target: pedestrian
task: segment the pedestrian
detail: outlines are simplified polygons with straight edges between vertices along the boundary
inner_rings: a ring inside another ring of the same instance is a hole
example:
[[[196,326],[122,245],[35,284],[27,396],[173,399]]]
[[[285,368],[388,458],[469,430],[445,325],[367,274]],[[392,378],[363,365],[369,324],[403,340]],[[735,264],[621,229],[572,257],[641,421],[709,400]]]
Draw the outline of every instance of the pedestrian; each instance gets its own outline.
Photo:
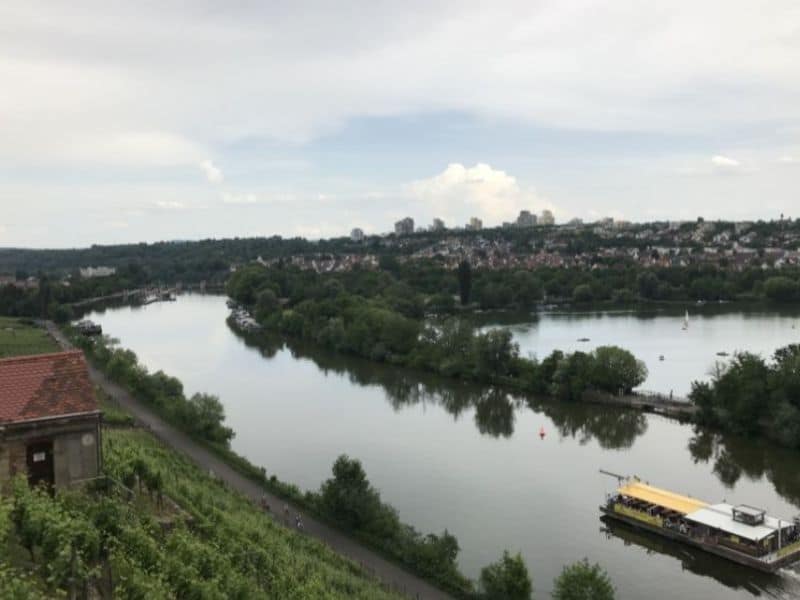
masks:
[[[262,494],[261,501],[261,506],[263,511],[268,512],[270,509],[269,505],[268,503],[266,494]]]

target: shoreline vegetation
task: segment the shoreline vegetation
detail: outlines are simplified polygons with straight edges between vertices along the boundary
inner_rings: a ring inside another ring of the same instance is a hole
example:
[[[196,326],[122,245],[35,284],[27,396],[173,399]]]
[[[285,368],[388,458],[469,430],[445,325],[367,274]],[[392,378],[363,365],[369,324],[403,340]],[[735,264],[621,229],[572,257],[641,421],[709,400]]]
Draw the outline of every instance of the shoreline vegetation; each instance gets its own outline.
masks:
[[[87,338],[66,327],[70,339],[83,350],[94,365],[169,422],[205,445],[238,471],[277,495],[299,506],[424,578],[443,590],[460,598],[489,600],[507,598],[524,600],[532,597],[531,578],[521,556],[505,552],[499,561],[484,568],[477,583],[460,573],[456,562],[460,548],[457,539],[446,530],[439,534],[423,534],[401,521],[396,509],[382,500],[379,492],[370,483],[359,460],[341,454],[333,464],[332,477],[324,481],[317,492],[302,492],[296,485],[283,482],[229,448],[234,432],[224,425],[224,409],[217,398],[201,393],[186,399],[180,381],[161,372],[149,373],[132,351],[116,347],[114,341],[107,338]],[[563,577],[586,580],[584,570],[602,574],[597,580],[589,580],[587,591],[599,590],[613,599],[613,587],[599,564],[591,566],[584,560],[564,568]]]
[[[800,448],[800,345],[790,345],[776,351],[771,364],[751,353],[737,352],[728,366],[718,363],[711,383],[693,382],[688,405],[683,409],[664,399],[651,403],[645,398],[633,402],[633,390],[647,378],[646,366],[626,350],[613,346],[597,347],[591,354],[578,351],[568,354],[556,350],[543,359],[521,357],[508,330],[476,331],[471,322],[454,315],[455,297],[425,296],[400,282],[370,273],[321,275],[293,269],[251,265],[234,272],[227,285],[228,296],[251,312],[260,328],[282,335],[309,341],[326,349],[392,365],[409,367],[475,383],[503,387],[527,394],[547,395],[561,401],[591,401],[619,403],[648,408],[655,403],[663,413],[680,418],[690,417],[699,425],[745,435],[761,435],[787,448]],[[469,302],[472,288],[472,271],[464,262],[457,272],[460,302]]]
[[[296,485],[283,482],[230,449],[229,444],[235,432],[224,426],[224,409],[217,398],[201,393],[186,399],[181,381],[160,371],[151,374],[140,364],[132,351],[115,347],[105,339],[86,338],[67,328],[70,339],[85,352],[90,360],[111,379],[124,387],[167,421],[205,445],[238,471],[277,495],[303,508],[329,524],[333,525],[448,592],[460,598],[480,598],[474,583],[459,571],[456,562],[459,549],[457,539],[445,530],[440,534],[422,534],[400,521],[396,510],[381,499],[379,493],[370,484],[358,460],[340,455],[333,467],[333,477],[323,483],[318,492],[302,492]]]
[[[444,300],[428,299],[428,315],[431,311],[442,318],[426,321],[425,299],[411,290],[396,291],[393,286],[381,292],[369,286],[369,280],[347,286],[336,277],[310,276],[305,272],[249,266],[234,273],[227,286],[228,295],[251,312],[259,326],[286,336],[310,341],[330,350],[396,366],[408,367],[474,383],[498,386],[525,393],[552,395],[555,399],[577,401],[587,392],[593,391],[616,395],[629,394],[646,379],[646,366],[626,350],[613,346],[600,347],[589,353],[581,352],[566,353],[556,350],[542,360],[522,357],[508,330],[477,331],[472,323],[438,307]],[[468,294],[462,294],[462,300],[468,300]]]

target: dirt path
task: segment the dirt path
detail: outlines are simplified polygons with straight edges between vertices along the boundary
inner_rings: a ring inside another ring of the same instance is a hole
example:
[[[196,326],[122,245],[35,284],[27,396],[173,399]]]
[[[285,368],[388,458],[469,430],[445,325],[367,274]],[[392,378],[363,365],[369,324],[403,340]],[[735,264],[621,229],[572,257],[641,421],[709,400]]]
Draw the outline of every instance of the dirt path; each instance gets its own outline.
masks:
[[[126,390],[108,379],[104,374],[90,365],[90,375],[93,382],[101,387],[144,426],[165,443],[188,457],[198,465],[257,503],[265,493],[273,518],[286,525],[283,509],[284,501],[266,491],[259,485],[240,474],[215,455],[161,419],[129,394]],[[387,586],[412,598],[427,599],[447,599],[452,597],[384,558],[337,530],[330,527],[290,504],[290,526],[294,526],[294,516],[300,515],[305,533],[320,540],[336,552],[356,562]],[[67,348],[71,346],[63,334],[51,323],[47,323],[47,328],[62,347]]]

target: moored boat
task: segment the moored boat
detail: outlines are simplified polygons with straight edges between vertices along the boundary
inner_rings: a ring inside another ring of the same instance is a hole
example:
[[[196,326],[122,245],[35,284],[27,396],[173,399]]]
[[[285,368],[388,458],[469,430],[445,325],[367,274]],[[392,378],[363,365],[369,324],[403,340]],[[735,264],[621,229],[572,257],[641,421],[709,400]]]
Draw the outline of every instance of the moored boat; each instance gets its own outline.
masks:
[[[766,572],[773,572],[800,559],[800,517],[790,520],[768,516],[764,510],[744,504],[735,506],[727,503],[710,504],[704,501],[652,486],[636,478],[619,477],[620,483],[616,493],[609,495],[600,510],[608,518],[694,546],[737,563]]]

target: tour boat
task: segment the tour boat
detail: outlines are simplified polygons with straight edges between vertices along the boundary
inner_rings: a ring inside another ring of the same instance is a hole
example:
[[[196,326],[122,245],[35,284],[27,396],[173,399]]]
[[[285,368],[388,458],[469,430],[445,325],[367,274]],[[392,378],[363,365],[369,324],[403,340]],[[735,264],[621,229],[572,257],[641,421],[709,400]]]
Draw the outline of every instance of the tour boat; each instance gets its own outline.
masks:
[[[625,477],[602,471],[619,479],[619,486],[615,494],[609,494],[600,510],[604,517],[693,546],[740,564],[765,572],[773,572],[800,559],[800,516],[790,520],[770,516],[762,509],[744,504],[732,505],[725,502],[714,504],[652,486],[635,477]]]

